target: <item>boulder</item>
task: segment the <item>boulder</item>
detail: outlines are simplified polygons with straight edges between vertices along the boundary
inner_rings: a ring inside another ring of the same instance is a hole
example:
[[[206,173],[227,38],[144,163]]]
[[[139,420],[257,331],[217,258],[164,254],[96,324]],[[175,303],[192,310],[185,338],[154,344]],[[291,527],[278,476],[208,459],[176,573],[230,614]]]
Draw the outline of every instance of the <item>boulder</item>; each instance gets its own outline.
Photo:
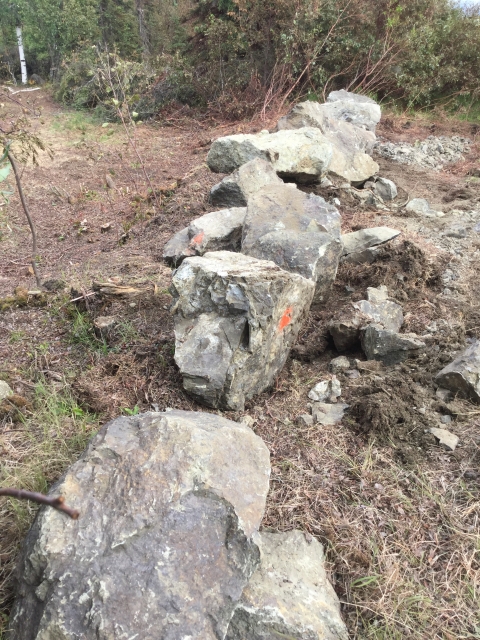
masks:
[[[363,183],[379,171],[379,166],[368,154],[373,148],[376,139],[375,134],[348,122],[343,119],[339,119],[332,115],[332,107],[328,104],[320,104],[309,100],[298,104],[285,116],[277,123],[277,130],[284,130],[299,129],[303,127],[317,127],[324,134],[326,139],[332,144],[333,154],[328,170],[328,174],[332,179],[337,178],[355,185]]]
[[[341,235],[344,247],[343,252],[343,256],[348,256],[348,261],[357,262],[365,252],[367,250],[373,247],[379,246],[386,243],[399,236],[401,232],[397,230],[386,227],[374,227],[353,232]]]
[[[361,342],[362,348],[368,360],[378,360],[389,366],[402,362],[407,358],[415,354],[426,347],[425,343],[418,339],[415,334],[400,334],[392,330],[384,329],[382,325],[375,324],[371,324],[361,330]]]
[[[343,248],[340,238],[340,215],[334,206],[327,204],[322,197],[311,194],[306,194],[291,185],[267,185],[250,198],[244,225],[241,252],[260,259],[272,260],[284,269],[301,275],[314,281],[316,285],[315,302],[322,302],[326,297],[336,276],[340,256]]]
[[[375,132],[376,125],[380,122],[381,116],[381,108],[376,102],[368,97],[343,90],[331,92],[327,98],[327,105],[330,109],[329,114],[333,117],[339,120],[345,120],[359,127],[363,127],[370,131]]]
[[[247,208],[239,207],[208,213],[192,221],[188,227],[176,233],[164,247],[163,256],[165,262],[174,266],[178,266],[184,258],[203,254],[208,251],[226,250],[231,251],[240,251],[242,232]]]
[[[439,217],[443,217],[444,213],[439,211],[433,210],[430,206],[429,202],[425,199],[419,198],[414,198],[406,205],[405,209],[410,212],[422,217],[433,218]]]
[[[381,177],[377,177],[373,185],[373,189],[376,194],[381,197],[383,201],[389,201],[393,200],[397,197],[398,193],[397,187],[394,182],[388,179]]]
[[[370,324],[375,323],[384,330],[394,333],[398,332],[403,323],[403,314],[402,307],[396,303],[388,300],[388,289],[384,286],[376,288],[367,288],[367,299],[354,303],[343,309],[330,321],[328,328],[338,351],[346,351],[354,347],[360,338],[360,330]]]
[[[277,175],[271,163],[266,161],[261,158],[256,158],[243,165],[236,171],[232,174],[226,177],[218,184],[211,189],[210,196],[210,200],[214,206],[235,207],[243,207],[247,206],[249,197],[255,193],[262,187],[268,184],[282,184],[282,180]]]
[[[261,158],[271,163],[279,176],[306,182],[315,181],[326,173],[332,158],[332,145],[323,135],[319,129],[310,127],[296,130],[289,130],[281,131],[271,134],[264,132],[257,134],[240,134],[220,138],[214,141],[207,157],[208,165],[213,172],[231,173],[246,163],[256,158]]]
[[[6,398],[10,397],[9,396],[13,395],[13,392],[9,385],[4,381],[0,379],[0,402]]]
[[[448,390],[463,397],[466,397],[478,403],[480,402],[480,341],[476,340],[453,361],[438,373],[435,380],[441,388]]]
[[[10,640],[93,640],[112,638],[130,638],[174,640],[187,637],[214,640],[224,638],[235,606],[259,561],[259,550],[253,540],[262,519],[269,482],[269,452],[262,440],[247,427],[212,414],[180,411],[117,418],[103,427],[80,458],[50,492],[52,496],[62,495],[70,506],[81,510],[80,518],[74,522],[51,508],[41,508],[25,542],[21,558],[18,593],[10,619]]]
[[[263,391],[271,384],[282,368],[312,301],[315,287],[313,282],[297,274],[288,272],[271,262],[229,252],[212,252],[200,257],[187,258],[173,276],[172,290],[175,316],[175,360],[183,376],[184,389],[198,401],[209,406],[233,410],[243,410],[245,400]]]
[[[296,530],[284,533],[274,533],[262,532],[259,536],[259,545],[261,556],[261,562],[251,579],[236,607],[226,636],[227,640],[274,640],[282,638],[300,640],[347,640],[348,634],[340,615],[339,601],[327,577],[324,565],[324,553],[321,544],[314,538]]]

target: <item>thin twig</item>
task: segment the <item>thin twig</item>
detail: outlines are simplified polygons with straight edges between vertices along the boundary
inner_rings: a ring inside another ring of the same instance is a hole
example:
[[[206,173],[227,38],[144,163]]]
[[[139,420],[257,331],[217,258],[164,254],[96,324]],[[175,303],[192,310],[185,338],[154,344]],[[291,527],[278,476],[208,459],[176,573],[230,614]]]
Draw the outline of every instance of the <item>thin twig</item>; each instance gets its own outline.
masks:
[[[40,504],[44,504],[64,513],[74,520],[78,519],[80,512],[67,506],[63,497],[61,496],[54,498],[40,493],[12,488],[0,488],[0,496],[8,496],[23,500],[29,500]]]
[[[41,283],[37,268],[36,258],[37,250],[37,238],[34,224],[29,212],[28,206],[26,202],[16,161],[10,151],[8,151],[7,155],[13,169],[21,201],[32,235],[32,248],[31,263],[36,280],[37,286],[41,287]]]

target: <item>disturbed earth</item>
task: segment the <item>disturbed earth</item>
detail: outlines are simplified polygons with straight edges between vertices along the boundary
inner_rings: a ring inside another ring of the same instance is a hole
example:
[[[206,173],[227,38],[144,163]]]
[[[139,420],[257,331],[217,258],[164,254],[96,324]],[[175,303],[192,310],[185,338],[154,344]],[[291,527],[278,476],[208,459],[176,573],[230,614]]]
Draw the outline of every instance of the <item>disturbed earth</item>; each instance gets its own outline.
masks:
[[[265,531],[303,530],[324,544],[329,576],[341,603],[343,616],[352,638],[480,638],[478,591],[480,587],[479,486],[480,409],[477,403],[440,394],[434,376],[480,334],[480,168],[475,126],[455,120],[411,120],[384,114],[377,131],[382,140],[372,157],[380,166],[379,174],[397,184],[398,198],[381,206],[354,190],[302,184],[299,188],[335,203],[341,215],[342,234],[372,227],[389,227],[402,233],[376,251],[373,261],[361,264],[342,262],[328,301],[311,309],[281,374],[267,391],[247,402],[243,411],[218,412],[232,420],[246,419],[270,450],[272,473],[263,526]],[[133,146],[120,125],[105,123],[55,104],[43,90],[21,96],[25,105],[42,111],[31,124],[54,154],[42,154],[38,166],[27,165],[23,173],[24,191],[38,230],[39,271],[44,285],[40,294],[29,263],[31,241],[17,194],[0,209],[0,376],[16,394],[0,405],[1,484],[43,491],[56,481],[103,423],[117,416],[164,409],[207,410],[185,394],[174,360],[173,320],[170,313],[172,270],[162,262],[163,248],[172,235],[203,214],[218,209],[209,203],[208,194],[224,175],[211,173],[205,160],[213,140],[224,135],[273,130],[276,120],[222,124],[181,110],[164,115],[158,122],[137,127]],[[319,425],[300,418],[308,413],[310,389],[332,374],[331,360],[340,356],[326,327],[339,310],[365,299],[367,287],[387,286],[390,299],[403,307],[403,332],[414,332],[427,346],[414,357],[390,366],[366,360],[358,346],[345,353],[349,366],[334,372],[341,385],[341,401],[349,406],[341,423]],[[1,499],[0,584],[5,630],[12,599],[12,571],[21,541],[35,513],[34,506]],[[426,199],[432,210],[445,215],[421,216],[405,207],[414,198]],[[459,438],[455,450],[441,444],[431,428],[445,428]],[[95,325],[97,318],[114,318],[106,329]]]

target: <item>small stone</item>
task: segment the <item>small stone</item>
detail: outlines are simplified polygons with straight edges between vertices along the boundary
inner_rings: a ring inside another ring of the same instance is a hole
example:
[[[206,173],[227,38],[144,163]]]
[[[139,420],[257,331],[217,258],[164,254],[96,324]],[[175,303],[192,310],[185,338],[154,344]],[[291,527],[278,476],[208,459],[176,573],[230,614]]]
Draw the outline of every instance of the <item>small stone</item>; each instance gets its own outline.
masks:
[[[374,184],[374,192],[379,196],[385,201],[389,201],[393,200],[397,197],[398,193],[397,188],[394,182],[386,178],[378,177]]]
[[[321,424],[325,426],[334,425],[340,422],[343,418],[345,411],[349,405],[342,403],[330,404],[319,402],[314,402],[312,406],[312,415],[316,424]]]
[[[330,361],[329,367],[332,372],[335,373],[349,369],[350,369],[350,362],[348,358],[344,356],[340,356],[335,358]]]
[[[241,424],[243,424],[252,429],[256,421],[255,420],[252,416],[248,415],[244,415],[237,421]]]
[[[418,198],[414,198],[407,204],[406,209],[407,211],[412,212],[420,216],[433,218],[437,216],[438,212],[432,209],[431,208],[429,203],[426,199]]]
[[[345,375],[350,379],[357,379],[360,377],[360,373],[358,370],[354,369],[353,370],[349,370],[345,372]]]
[[[341,396],[341,387],[340,383],[336,377],[332,375],[332,379],[319,382],[312,388],[308,394],[308,398],[316,402],[330,402],[334,401]]]
[[[445,389],[440,387],[438,387],[435,393],[437,398],[444,402],[449,402],[447,401],[451,400],[453,394],[452,393],[449,389]]]
[[[106,232],[111,230],[112,225],[111,222],[109,222],[102,225],[101,225],[100,229],[102,233]]]
[[[307,414],[303,414],[299,416],[298,416],[296,420],[297,424],[302,427],[307,426],[312,426],[314,423],[313,417],[311,415]]]
[[[439,428],[431,428],[430,431],[439,441],[439,443],[445,445],[449,449],[453,451],[455,450],[459,442],[459,437],[447,430]]]
[[[1,401],[10,396],[13,395],[13,391],[10,387],[5,381],[1,380],[0,381],[0,401]]]
[[[384,244],[399,236],[401,232],[397,230],[386,227],[373,227],[349,233],[342,235],[342,240],[344,244],[343,255],[346,256],[361,253],[370,248]]]
[[[463,353],[438,373],[435,379],[441,386],[463,397],[467,397],[480,404],[480,341],[475,340]]]
[[[442,415],[440,419],[440,422],[443,424],[450,424],[452,421],[452,417],[449,415]]]

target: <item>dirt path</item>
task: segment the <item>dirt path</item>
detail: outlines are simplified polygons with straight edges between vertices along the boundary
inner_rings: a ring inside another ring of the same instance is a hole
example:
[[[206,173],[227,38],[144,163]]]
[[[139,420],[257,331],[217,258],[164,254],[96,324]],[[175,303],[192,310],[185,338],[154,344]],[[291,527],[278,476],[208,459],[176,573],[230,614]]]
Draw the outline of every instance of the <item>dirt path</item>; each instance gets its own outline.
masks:
[[[272,454],[272,481],[264,526],[285,530],[298,527],[318,537],[326,547],[329,568],[352,638],[478,638],[478,591],[480,587],[479,486],[480,409],[462,400],[444,404],[435,395],[433,375],[480,330],[479,233],[473,230],[480,218],[480,181],[466,177],[466,169],[474,164],[476,146],[468,163],[436,174],[379,159],[382,173],[413,197],[427,197],[433,207],[446,212],[444,219],[424,220],[342,204],[344,231],[373,226],[391,226],[403,232],[372,265],[342,265],[327,309],[311,312],[290,360],[272,390],[251,401],[245,411],[255,419],[254,430],[263,437]],[[13,307],[0,312],[0,374],[27,403],[20,420],[14,411],[0,417],[1,482],[38,490],[47,487],[82,449],[90,434],[109,418],[119,414],[170,407],[203,410],[185,395],[173,359],[173,325],[168,311],[170,271],[160,262],[163,243],[189,220],[211,209],[206,198],[210,188],[222,178],[210,172],[204,163],[211,138],[240,130],[251,131],[248,124],[209,127],[197,121],[172,121],[172,126],[141,125],[138,129],[138,149],[158,196],[152,197],[139,162],[119,125],[103,126],[88,116],[68,111],[41,94],[42,117],[36,123],[39,133],[55,152],[51,160],[44,154],[39,167],[26,167],[23,176],[27,198],[38,228],[41,278],[54,290],[42,306]],[[329,361],[337,355],[324,326],[338,306],[364,297],[366,287],[383,284],[404,308],[407,330],[430,336],[425,357],[389,369],[363,372],[358,379],[341,378],[344,398],[354,408],[341,425],[326,428],[299,426],[295,418],[307,411],[307,391],[327,372]],[[16,195],[9,206],[0,209],[0,297],[10,296],[15,288],[36,289],[28,264],[30,238]],[[35,510],[5,501],[0,506],[0,525],[4,533],[0,546],[0,582],[6,615],[12,594],[11,571],[18,546]],[[154,288],[158,293],[118,300],[87,298],[68,303],[91,291],[92,281],[111,281]],[[385,118],[379,132],[391,141],[423,139],[432,133],[432,122]],[[443,450],[427,431],[444,415],[452,416],[449,428],[461,438],[456,452]],[[114,315],[118,325],[107,343],[95,336],[92,323],[98,315]],[[472,135],[470,124],[442,122],[435,125],[435,135]],[[455,223],[468,229],[464,238],[447,235]]]

